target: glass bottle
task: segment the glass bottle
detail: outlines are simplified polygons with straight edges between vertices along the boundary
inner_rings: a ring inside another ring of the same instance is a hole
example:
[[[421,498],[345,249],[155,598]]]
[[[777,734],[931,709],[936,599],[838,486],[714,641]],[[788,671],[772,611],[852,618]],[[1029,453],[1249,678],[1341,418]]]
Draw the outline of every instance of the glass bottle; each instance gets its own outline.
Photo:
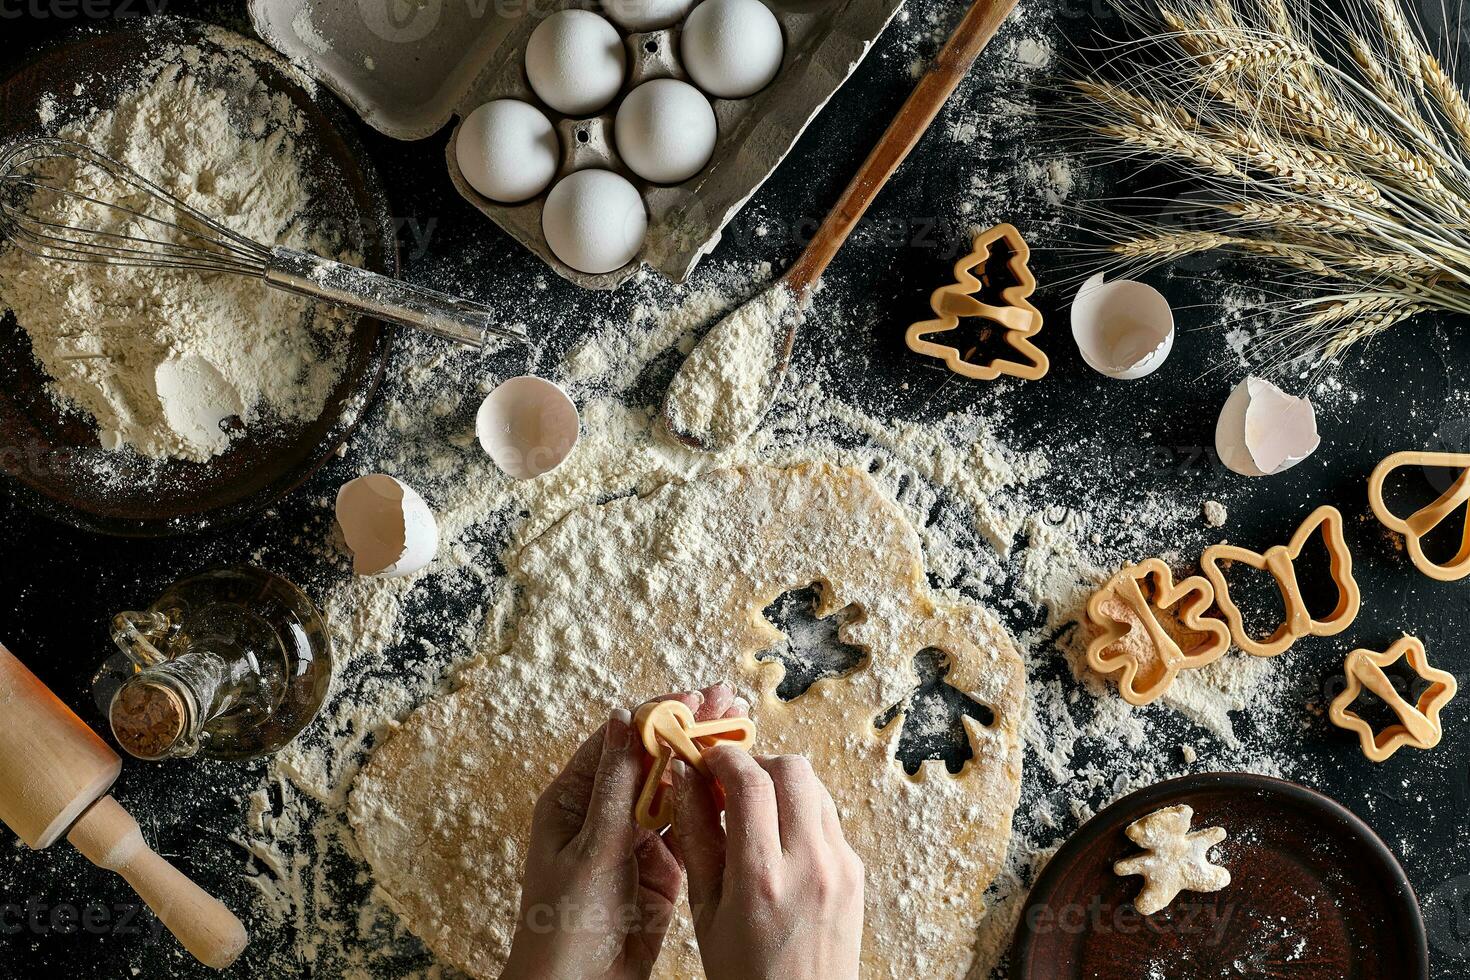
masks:
[[[254,567],[231,567],[209,571],[171,585],[146,612],[123,612],[114,617],[112,637],[121,652],[105,664],[93,682],[94,697],[108,718],[116,741],[131,755],[147,760],[203,755],[218,759],[239,760],[271,754],[291,742],[317,714],[330,688],[332,660],[328,630],[318,610],[304,593],[281,577]]]

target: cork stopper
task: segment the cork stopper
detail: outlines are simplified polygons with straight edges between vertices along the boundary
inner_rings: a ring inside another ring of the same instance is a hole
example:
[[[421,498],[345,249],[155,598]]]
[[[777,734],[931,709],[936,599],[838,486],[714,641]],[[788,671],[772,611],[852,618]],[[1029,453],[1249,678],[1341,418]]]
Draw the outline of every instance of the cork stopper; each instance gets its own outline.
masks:
[[[110,721],[113,733],[119,743],[129,754],[144,760],[162,759],[184,737],[188,726],[188,710],[182,697],[170,687],[151,682],[141,681],[124,685],[114,698],[110,709]]]

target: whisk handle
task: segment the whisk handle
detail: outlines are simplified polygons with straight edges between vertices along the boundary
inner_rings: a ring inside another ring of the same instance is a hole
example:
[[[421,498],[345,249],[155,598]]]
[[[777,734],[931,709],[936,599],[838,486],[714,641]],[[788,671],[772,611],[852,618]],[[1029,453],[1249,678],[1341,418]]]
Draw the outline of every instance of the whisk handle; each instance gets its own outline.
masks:
[[[274,247],[264,280],[271,286],[324,301],[388,321],[408,326],[476,348],[483,346],[488,334],[525,341],[524,328],[500,324],[492,311],[481,304],[286,247]]]

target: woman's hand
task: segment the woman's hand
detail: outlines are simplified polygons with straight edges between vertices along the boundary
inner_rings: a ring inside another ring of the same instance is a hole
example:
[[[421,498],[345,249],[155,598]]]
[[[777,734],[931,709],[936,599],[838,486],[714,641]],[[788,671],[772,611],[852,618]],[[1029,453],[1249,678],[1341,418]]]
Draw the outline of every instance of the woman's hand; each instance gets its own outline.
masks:
[[[674,763],[675,804],[673,834],[686,867],[695,929],[708,980],[851,980],[858,975],[863,926],[863,866],[844,838],[834,801],[803,756],[756,759],[737,749],[717,746],[703,756],[726,797],[725,826],[707,780],[681,763]]]
[[[520,916],[503,980],[645,980],[657,958],[682,887],[683,870],[664,838],[638,826],[633,813],[643,780],[642,751],[628,711],[621,708],[587,740],[536,802],[523,881]],[[690,707],[701,721],[745,712],[729,687],[719,684],[696,694],[670,695]]]

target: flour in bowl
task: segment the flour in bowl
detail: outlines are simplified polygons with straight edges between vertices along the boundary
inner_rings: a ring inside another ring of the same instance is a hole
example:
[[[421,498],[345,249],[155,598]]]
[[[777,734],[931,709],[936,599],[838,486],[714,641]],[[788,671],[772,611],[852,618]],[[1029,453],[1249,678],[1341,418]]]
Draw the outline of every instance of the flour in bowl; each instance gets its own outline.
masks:
[[[350,318],[245,277],[45,260],[10,247],[0,251],[0,308],[11,310],[26,334],[58,407],[93,418],[104,448],[130,448],[146,458],[205,461],[226,450],[238,427],[220,427],[222,417],[238,418],[246,428],[276,421],[303,422],[319,416],[341,370]],[[306,120],[289,98],[266,87],[243,52],[174,45],[146,68],[110,109],[67,122],[59,118],[56,100],[44,100],[40,123],[56,134],[107,154],[238,233],[268,245],[282,244],[335,255],[305,219],[312,195],[296,140]],[[41,192],[27,206],[39,218],[63,225],[180,242],[184,234],[74,196]],[[162,217],[145,196],[117,185],[97,186],[97,171],[67,159],[46,162],[43,173],[55,184]],[[209,392],[178,390],[180,379],[207,378]]]

